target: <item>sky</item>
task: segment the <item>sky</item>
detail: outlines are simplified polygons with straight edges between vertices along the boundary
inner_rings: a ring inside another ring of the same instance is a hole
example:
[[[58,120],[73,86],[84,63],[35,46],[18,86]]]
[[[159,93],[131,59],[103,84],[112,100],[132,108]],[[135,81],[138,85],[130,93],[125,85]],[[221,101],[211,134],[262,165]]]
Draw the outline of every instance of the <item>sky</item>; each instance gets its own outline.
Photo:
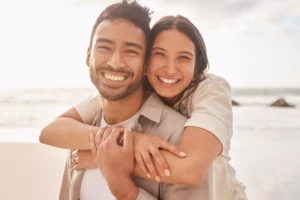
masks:
[[[207,47],[210,66],[209,72],[226,78],[233,87],[300,87],[300,1],[296,0],[190,0],[183,1],[178,0],[139,0],[140,4],[147,5],[153,12],[151,25],[160,18],[166,15],[175,15],[180,14],[190,19],[197,27],[203,36]],[[113,0],[39,0],[29,0],[25,1],[17,0],[9,0],[0,2],[0,89],[21,88],[46,88],[93,87],[90,81],[87,67],[85,63],[85,57],[91,29],[96,18],[105,7],[117,1]]]

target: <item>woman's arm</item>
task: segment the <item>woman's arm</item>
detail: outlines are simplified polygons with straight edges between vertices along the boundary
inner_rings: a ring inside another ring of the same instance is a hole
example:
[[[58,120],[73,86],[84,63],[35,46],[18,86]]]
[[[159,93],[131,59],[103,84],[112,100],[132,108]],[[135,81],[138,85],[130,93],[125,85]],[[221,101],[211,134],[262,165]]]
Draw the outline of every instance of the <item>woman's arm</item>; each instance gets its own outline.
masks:
[[[90,125],[84,124],[82,119],[78,113],[75,108],[71,108],[49,124],[42,129],[39,139],[41,143],[42,143],[60,148],[69,149],[90,149],[89,144],[89,133],[96,133],[99,129],[99,127],[92,126]]]
[[[188,155],[184,158],[180,158],[164,150],[160,150],[169,167],[171,172],[171,176],[166,176],[164,173],[164,169],[160,168],[157,162],[153,161],[160,174],[161,181],[174,184],[195,185],[200,183],[205,177],[215,158],[219,155],[222,150],[222,145],[220,141],[210,132],[201,128],[195,127],[185,127],[183,135],[179,148]],[[146,175],[137,164],[133,175],[135,175],[146,179],[150,179]],[[154,180],[154,177],[150,178]]]
[[[189,106],[192,111],[191,115],[186,124],[179,148],[187,154],[186,158],[182,159],[174,156],[165,151],[161,150],[162,153],[171,171],[171,177],[161,176],[163,182],[192,185],[200,183],[206,175],[216,157],[222,153],[223,149],[232,136],[232,114],[231,91],[230,86],[226,80],[220,77],[212,75],[199,84],[190,101]],[[157,163],[154,162],[156,167],[162,176],[163,174]],[[139,175],[142,175],[140,169],[134,172]],[[145,163],[152,161],[145,161]]]

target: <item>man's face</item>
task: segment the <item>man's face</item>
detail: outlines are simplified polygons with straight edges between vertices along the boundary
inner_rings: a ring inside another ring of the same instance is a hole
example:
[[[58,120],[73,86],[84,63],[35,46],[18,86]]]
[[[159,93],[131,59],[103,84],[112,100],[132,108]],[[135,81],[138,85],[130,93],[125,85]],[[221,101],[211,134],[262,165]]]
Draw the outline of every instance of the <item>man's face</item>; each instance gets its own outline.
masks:
[[[137,90],[137,88],[142,87],[143,68],[146,49],[146,40],[144,32],[130,21],[123,19],[113,19],[111,20],[105,20],[99,24],[95,31],[91,47],[88,50],[87,61],[90,71],[90,77],[93,83],[104,98],[109,100],[116,101],[125,98]]]

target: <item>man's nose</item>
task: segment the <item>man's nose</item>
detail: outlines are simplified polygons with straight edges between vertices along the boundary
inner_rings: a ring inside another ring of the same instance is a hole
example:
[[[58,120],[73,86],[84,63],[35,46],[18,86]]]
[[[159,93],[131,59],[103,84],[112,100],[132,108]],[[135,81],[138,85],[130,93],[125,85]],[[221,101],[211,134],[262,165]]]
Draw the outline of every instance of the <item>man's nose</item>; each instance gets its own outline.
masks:
[[[114,52],[111,57],[108,61],[108,63],[107,64],[111,66],[113,68],[117,68],[124,67],[124,62],[122,56],[119,52]]]

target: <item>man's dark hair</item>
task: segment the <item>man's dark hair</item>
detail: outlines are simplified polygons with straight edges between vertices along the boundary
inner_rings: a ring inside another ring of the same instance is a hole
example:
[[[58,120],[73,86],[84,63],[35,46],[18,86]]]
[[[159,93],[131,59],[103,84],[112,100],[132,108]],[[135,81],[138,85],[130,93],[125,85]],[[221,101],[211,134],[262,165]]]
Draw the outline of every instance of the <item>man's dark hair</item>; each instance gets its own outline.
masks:
[[[89,47],[91,47],[95,31],[98,26],[102,21],[111,19],[120,18],[125,19],[131,22],[144,31],[146,38],[147,42],[150,35],[150,24],[151,18],[150,16],[151,14],[148,7],[144,7],[139,4],[135,1],[123,0],[122,2],[114,4],[106,8],[100,15],[97,19],[94,25],[91,33]],[[147,47],[148,47],[148,42],[146,43]]]

